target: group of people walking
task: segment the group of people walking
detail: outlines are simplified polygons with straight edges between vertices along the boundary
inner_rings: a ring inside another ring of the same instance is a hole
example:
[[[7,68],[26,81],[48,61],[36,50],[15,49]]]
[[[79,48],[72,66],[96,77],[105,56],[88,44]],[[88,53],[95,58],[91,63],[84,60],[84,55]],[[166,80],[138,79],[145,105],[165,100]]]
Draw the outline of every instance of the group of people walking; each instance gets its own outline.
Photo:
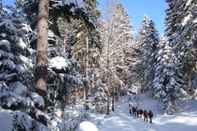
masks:
[[[146,122],[152,123],[153,113],[151,110],[148,111],[144,109],[141,109],[136,106],[132,106],[132,104],[129,104],[129,111],[130,115],[133,115],[134,117],[141,118]]]
[[[129,113],[132,117],[133,114],[134,117],[141,118],[146,122],[152,123],[152,120],[154,115],[152,111],[151,110],[147,110],[145,109],[139,108],[139,97],[138,99],[136,95],[133,97],[130,96],[129,99]]]

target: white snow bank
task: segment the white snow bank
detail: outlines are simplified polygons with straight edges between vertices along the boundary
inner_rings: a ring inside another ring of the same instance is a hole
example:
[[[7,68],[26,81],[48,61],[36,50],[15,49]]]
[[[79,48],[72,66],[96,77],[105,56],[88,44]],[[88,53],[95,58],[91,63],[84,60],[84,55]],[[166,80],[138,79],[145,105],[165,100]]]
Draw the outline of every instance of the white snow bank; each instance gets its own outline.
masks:
[[[49,67],[55,68],[58,69],[64,69],[68,67],[69,66],[69,62],[67,61],[66,60],[64,57],[56,56],[58,57],[55,57],[51,59],[50,59],[49,63]]]
[[[12,131],[13,127],[12,124],[13,126],[13,122],[11,113],[5,112],[0,112],[0,119],[1,123],[0,121],[0,127],[1,129],[0,130],[3,131]]]
[[[84,122],[80,123],[78,131],[99,131],[95,124],[91,123],[93,122],[86,121],[82,121]]]
[[[37,122],[33,120],[28,114],[18,111],[14,111],[8,110],[10,111],[3,110],[1,111],[0,112],[0,131],[30,131],[34,130],[39,131],[49,131],[49,129],[40,123],[34,123]]]

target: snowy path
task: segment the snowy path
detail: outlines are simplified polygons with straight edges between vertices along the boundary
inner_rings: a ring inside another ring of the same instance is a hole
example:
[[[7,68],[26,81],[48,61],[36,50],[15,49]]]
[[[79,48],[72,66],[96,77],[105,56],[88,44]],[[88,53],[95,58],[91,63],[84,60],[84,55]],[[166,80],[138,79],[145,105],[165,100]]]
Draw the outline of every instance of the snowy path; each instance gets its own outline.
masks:
[[[146,107],[146,109],[150,109],[154,111],[156,113],[156,117],[153,120],[153,124],[146,123],[141,120],[143,119],[134,118],[133,116],[129,116],[128,109],[128,102],[124,101],[119,103],[123,103],[118,105],[116,109],[117,109],[115,113],[112,113],[108,116],[95,114],[91,114],[91,116],[92,122],[96,124],[100,130],[101,131],[197,131],[197,101],[190,102],[186,107],[187,111],[180,114],[174,115],[168,116],[170,115],[160,115],[158,110],[157,107],[158,106],[156,101],[150,99],[145,97],[141,97],[141,107]]]

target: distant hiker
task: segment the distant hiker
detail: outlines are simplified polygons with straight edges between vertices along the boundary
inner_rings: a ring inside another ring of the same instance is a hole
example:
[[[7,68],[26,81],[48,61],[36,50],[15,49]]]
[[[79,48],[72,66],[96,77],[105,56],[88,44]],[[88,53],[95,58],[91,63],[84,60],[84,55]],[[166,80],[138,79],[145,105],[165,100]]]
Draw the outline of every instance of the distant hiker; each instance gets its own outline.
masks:
[[[143,115],[143,109],[140,109],[140,116],[142,119]]]
[[[129,103],[129,114],[132,115],[132,104]]]
[[[151,123],[152,123],[153,113],[150,109],[148,113],[149,121]]]
[[[132,97],[130,96],[129,95],[128,101],[131,102],[132,101]]]
[[[138,109],[137,111],[137,115],[139,118],[143,116],[143,110],[142,109]]]
[[[140,109],[138,109],[136,110],[137,114],[137,117],[140,117]]]
[[[145,110],[143,110],[143,118],[145,122],[148,122],[148,112]]]
[[[85,104],[84,105],[85,110],[89,110],[89,107],[87,103]]]
[[[137,117],[137,107],[134,107],[133,105],[132,110],[133,115]]]

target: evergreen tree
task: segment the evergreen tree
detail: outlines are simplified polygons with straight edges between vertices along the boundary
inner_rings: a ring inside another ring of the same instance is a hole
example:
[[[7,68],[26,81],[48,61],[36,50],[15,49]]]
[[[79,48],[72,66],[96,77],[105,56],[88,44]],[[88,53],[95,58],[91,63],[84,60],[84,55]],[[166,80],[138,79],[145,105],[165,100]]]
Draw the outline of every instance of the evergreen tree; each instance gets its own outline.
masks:
[[[179,66],[179,71],[177,72],[182,72],[181,76],[187,85],[186,87],[185,85],[185,90],[189,93],[194,93],[195,88],[193,88],[192,79],[195,79],[195,65],[196,61],[194,57],[195,55],[195,46],[194,42],[196,38],[195,37],[195,26],[196,26],[195,22],[196,14],[195,12],[196,2],[192,0],[188,0],[190,1],[178,1],[174,2],[174,6],[177,8],[170,12],[173,12],[176,14],[173,18],[168,15],[167,14],[167,18],[172,21],[170,22],[166,22],[177,26],[176,30],[171,28],[173,28],[173,26],[169,26],[169,24],[167,24],[168,30],[173,30],[167,35],[170,43],[173,47],[173,52],[175,53],[177,60],[175,61],[178,66]],[[170,5],[170,1],[167,1],[169,5]],[[174,23],[171,22],[175,21],[174,22]],[[173,39],[173,41],[170,40]],[[172,35],[175,34],[177,35]]]
[[[33,88],[33,72],[34,62],[35,50],[31,46],[30,42],[34,34],[28,23],[24,14],[14,8],[7,8],[5,7],[1,16],[0,17],[0,31],[1,29],[0,38],[0,56],[1,62],[0,75],[0,100],[1,100],[0,104],[1,108],[5,110],[9,110],[10,117],[13,119],[13,125],[8,125],[14,130],[22,129],[23,130],[35,129],[33,123],[37,125],[38,128],[45,128],[43,124],[46,124],[46,117],[41,110],[43,110],[45,104],[43,98],[35,92],[35,88]],[[41,121],[37,116],[42,116],[43,120]],[[27,126],[24,126],[27,122],[31,123]],[[5,124],[10,124],[9,122]]]
[[[197,38],[196,37],[196,15],[196,9],[197,2],[192,0],[190,1],[185,1],[184,8],[184,14],[182,14],[182,25],[180,33],[180,37],[178,37],[177,42],[176,50],[178,55],[177,56],[181,61],[183,67],[182,69],[184,73],[184,77],[187,85],[186,87],[186,91],[191,95],[195,95],[196,85],[195,87],[196,71],[196,60],[197,62],[195,55],[196,57],[196,51],[195,42]]]
[[[175,38],[176,40],[177,35],[179,35],[178,31],[180,30],[182,17],[181,16],[184,12],[183,13],[184,9],[184,0],[166,0],[167,4],[168,2],[168,7],[166,11],[166,23],[165,21],[166,27],[165,33],[167,37],[167,38],[170,42],[169,44],[173,45],[176,44]]]
[[[140,29],[139,43],[142,47],[142,63],[144,72],[143,77],[144,81],[142,85],[142,92],[147,89],[150,88],[151,90],[152,85],[151,85],[154,78],[155,66],[154,68],[155,62],[155,56],[157,52],[157,47],[159,42],[159,38],[158,33],[155,28],[154,22],[149,18],[148,17],[144,17],[144,21],[143,19],[141,30]]]
[[[131,26],[129,20],[128,14],[127,13],[122,5],[122,4],[119,3],[112,6],[112,15],[104,22],[100,24],[101,25],[101,30],[103,46],[101,58],[101,69],[102,67],[104,69],[104,73],[107,73],[106,77],[106,81],[108,88],[108,104],[110,96],[112,96],[112,103],[114,103],[114,99],[120,95],[121,90],[124,90],[124,87],[126,87],[128,82],[128,73],[127,75],[128,69],[128,54],[131,50],[132,39]],[[115,79],[116,77],[115,83],[112,82],[114,77]],[[113,110],[114,106],[112,106]]]
[[[154,89],[153,95],[157,98],[161,99],[161,100],[163,103],[163,108],[168,114],[175,112],[177,109],[178,104],[177,101],[180,97],[184,95],[185,91],[183,89],[184,81],[182,80],[181,73],[183,73],[179,71],[179,66],[176,62],[175,64],[176,58],[176,56],[173,51],[171,46],[168,44],[166,39],[161,39],[158,52],[156,56],[156,63],[157,61],[155,75],[153,83],[153,91]]]
[[[192,89],[192,83],[196,83],[191,79],[195,80],[194,76],[195,72],[195,65],[196,61],[194,57],[195,53],[195,47],[193,42],[195,41],[195,13],[194,8],[197,4],[193,1],[185,1],[181,0],[177,1],[173,0],[167,0],[168,5],[166,23],[167,28],[166,29],[167,43],[166,41],[164,48],[159,52],[163,52],[163,55],[158,54],[157,59],[158,65],[157,63],[157,68],[154,86],[155,90],[159,91],[165,106],[164,107],[168,113],[172,113],[176,111],[177,107],[177,100],[178,100],[188,93],[194,92],[194,89]],[[166,63],[161,65],[162,61]],[[167,59],[164,58],[169,58]]]
[[[132,92],[140,93],[141,87],[142,89],[142,84],[144,79],[143,78],[144,74],[144,70],[142,62],[143,62],[142,55],[143,57],[142,49],[142,45],[138,42],[136,40],[132,46],[132,49],[130,55],[129,73],[128,79],[129,77],[130,81],[129,81],[132,88],[131,89]]]
[[[5,9],[0,17],[1,17],[0,22],[0,44],[0,56],[2,61],[0,62],[2,75],[0,75],[0,97],[1,101],[0,106],[5,109],[11,109],[6,113],[12,117],[14,126],[13,130],[17,129],[22,130],[57,130],[74,129],[77,123],[69,123],[65,124],[67,118],[61,118],[62,122],[57,122],[57,127],[52,125],[47,125],[46,122],[57,121],[56,111],[60,107],[64,110],[66,104],[70,103],[70,97],[74,91],[75,87],[82,87],[82,76],[79,72],[79,65],[77,61],[73,58],[69,57],[68,53],[65,49],[64,44],[62,39],[54,33],[52,29],[47,32],[48,36],[48,41],[49,45],[48,50],[48,67],[46,68],[48,73],[47,82],[47,101],[48,111],[52,111],[49,116],[48,112],[42,112],[43,108],[45,104],[42,97],[33,91],[35,91],[33,80],[34,76],[32,72],[35,64],[36,63],[35,58],[36,58],[35,53],[36,34],[29,26],[24,14],[19,11],[14,9],[12,10]],[[11,110],[19,110],[16,112],[10,111]],[[29,124],[25,126],[25,122],[28,122]],[[28,47],[33,47],[33,49]],[[22,119],[24,121],[19,121]]]
[[[120,78],[122,74],[119,72],[125,72],[123,71],[128,69],[127,68],[129,62],[127,62],[128,58],[126,53],[130,52],[133,38],[132,37],[131,28],[128,15],[124,8],[121,4],[118,4],[114,7],[113,14],[110,19],[110,20],[103,24],[103,37],[105,38],[102,38],[104,43],[103,48],[103,60],[102,62],[104,66],[107,65],[107,61],[108,45],[107,43],[109,43],[109,48],[110,68],[113,68],[113,72],[116,72],[116,76],[117,74]],[[122,80],[124,81],[124,77]]]

